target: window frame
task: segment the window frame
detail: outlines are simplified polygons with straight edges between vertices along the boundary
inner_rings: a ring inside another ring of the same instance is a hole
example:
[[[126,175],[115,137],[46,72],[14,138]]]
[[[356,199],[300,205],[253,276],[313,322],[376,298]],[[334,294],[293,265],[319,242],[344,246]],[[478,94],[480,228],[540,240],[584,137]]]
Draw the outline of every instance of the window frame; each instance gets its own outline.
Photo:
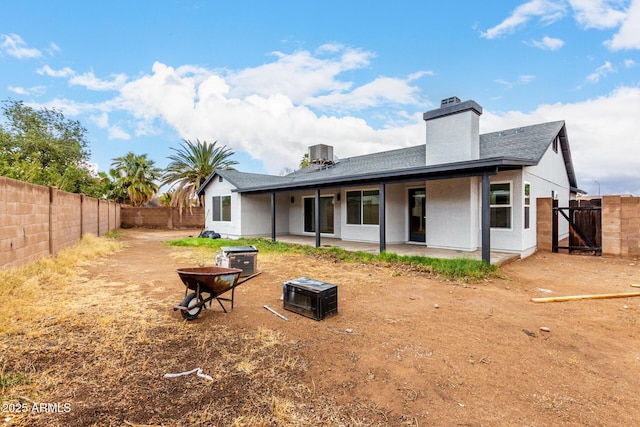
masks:
[[[315,233],[315,196],[303,196],[303,232],[308,233]],[[312,200],[312,215],[311,220],[310,229],[307,229],[306,204],[308,200]],[[325,195],[320,195],[321,207],[321,214],[322,212],[322,199],[331,199],[331,204],[335,211],[335,206],[336,198],[334,194],[329,194]],[[330,235],[335,235],[335,224],[332,222],[329,230],[320,230],[321,234]],[[334,218],[335,213],[333,213],[331,218]],[[329,223],[326,224],[329,226]]]
[[[523,188],[523,216],[524,214],[523,223],[523,228],[526,230],[531,228],[530,224],[531,214],[531,183],[527,181],[524,181]]]
[[[212,196],[212,221],[217,222],[231,222],[231,195],[221,195],[219,196]]]
[[[379,189],[362,189],[358,190],[351,190],[345,191],[346,205],[346,216],[345,221],[347,225],[374,226],[379,226],[380,222],[379,210],[380,198],[380,194]],[[353,213],[350,209],[356,209],[352,203],[355,192],[358,194],[358,202],[357,206],[358,222],[354,222]],[[366,208],[366,197],[377,196],[377,204],[373,203],[369,203],[372,207]],[[378,208],[371,208],[375,206]],[[375,220],[375,222],[370,221]]]
[[[490,211],[491,224],[490,228],[497,230],[513,230],[513,181],[497,181],[490,183]],[[493,190],[491,190],[491,187],[495,185],[505,185],[505,184],[509,186],[508,202],[507,204],[501,203],[492,203],[492,198]],[[494,225],[494,209],[508,209],[508,215],[506,218],[508,222],[505,226]]]

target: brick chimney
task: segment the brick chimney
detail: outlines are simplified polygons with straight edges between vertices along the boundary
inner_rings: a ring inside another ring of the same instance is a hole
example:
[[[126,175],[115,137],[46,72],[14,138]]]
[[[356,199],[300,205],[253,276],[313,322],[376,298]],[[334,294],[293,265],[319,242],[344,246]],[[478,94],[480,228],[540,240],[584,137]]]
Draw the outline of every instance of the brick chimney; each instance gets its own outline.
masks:
[[[440,108],[423,113],[426,124],[426,165],[432,165],[473,160],[479,159],[479,117],[482,113],[482,107],[472,100],[462,102],[455,96],[441,101]]]

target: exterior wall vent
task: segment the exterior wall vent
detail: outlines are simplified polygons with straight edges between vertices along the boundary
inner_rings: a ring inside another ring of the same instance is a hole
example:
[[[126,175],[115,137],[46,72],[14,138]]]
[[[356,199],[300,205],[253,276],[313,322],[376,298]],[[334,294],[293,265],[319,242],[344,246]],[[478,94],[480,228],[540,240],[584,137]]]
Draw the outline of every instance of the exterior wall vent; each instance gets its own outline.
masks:
[[[441,108],[444,107],[451,105],[460,103],[461,101],[459,98],[454,96],[455,97],[452,97],[441,100]]]

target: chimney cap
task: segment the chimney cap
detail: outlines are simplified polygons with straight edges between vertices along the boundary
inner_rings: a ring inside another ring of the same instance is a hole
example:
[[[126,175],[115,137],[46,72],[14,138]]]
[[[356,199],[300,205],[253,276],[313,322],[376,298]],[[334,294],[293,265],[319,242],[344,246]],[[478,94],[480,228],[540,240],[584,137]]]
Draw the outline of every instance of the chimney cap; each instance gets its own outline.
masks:
[[[441,108],[444,107],[451,105],[460,103],[461,101],[457,96],[453,96],[453,97],[446,98],[441,100],[441,104],[440,106]]]
[[[483,108],[473,100],[465,101],[461,103],[457,97],[447,99],[458,99],[458,102],[454,102],[433,110],[423,113],[423,120],[427,121],[468,111],[472,111],[479,116],[483,113]]]

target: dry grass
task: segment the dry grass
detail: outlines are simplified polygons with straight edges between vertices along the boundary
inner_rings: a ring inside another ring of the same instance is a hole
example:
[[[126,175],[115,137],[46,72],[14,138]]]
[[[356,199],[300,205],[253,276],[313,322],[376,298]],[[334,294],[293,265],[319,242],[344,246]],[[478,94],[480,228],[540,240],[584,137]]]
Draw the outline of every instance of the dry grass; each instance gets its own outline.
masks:
[[[0,404],[28,407],[27,413],[3,413],[4,422],[16,426],[73,426],[147,425],[196,426],[220,425],[249,426],[385,425],[384,415],[371,406],[355,402],[347,408],[338,406],[329,396],[318,395],[301,382],[308,365],[280,333],[263,327],[239,331],[223,324],[181,322],[153,308],[153,301],[134,287],[126,291],[138,303],[134,307],[118,294],[118,287],[95,279],[87,286],[88,279],[82,277],[82,264],[90,259],[119,249],[123,245],[110,239],[87,237],[77,246],[52,259],[48,259],[16,271],[2,273],[0,293],[3,303],[0,312]],[[209,380],[193,375],[165,379],[163,374],[184,372],[198,367],[213,378]],[[43,413],[32,409],[40,403],[56,404],[57,412]],[[203,255],[194,251],[193,258],[199,259]]]
[[[50,312],[52,306],[60,302],[60,294],[72,280],[77,279],[78,272],[77,267],[88,260],[121,249],[122,244],[115,239],[100,238],[87,234],[76,246],[63,250],[54,258],[46,258],[18,269],[7,271],[0,271],[0,299],[4,302],[0,307],[0,333],[5,334],[25,329],[24,319],[38,319]]]

